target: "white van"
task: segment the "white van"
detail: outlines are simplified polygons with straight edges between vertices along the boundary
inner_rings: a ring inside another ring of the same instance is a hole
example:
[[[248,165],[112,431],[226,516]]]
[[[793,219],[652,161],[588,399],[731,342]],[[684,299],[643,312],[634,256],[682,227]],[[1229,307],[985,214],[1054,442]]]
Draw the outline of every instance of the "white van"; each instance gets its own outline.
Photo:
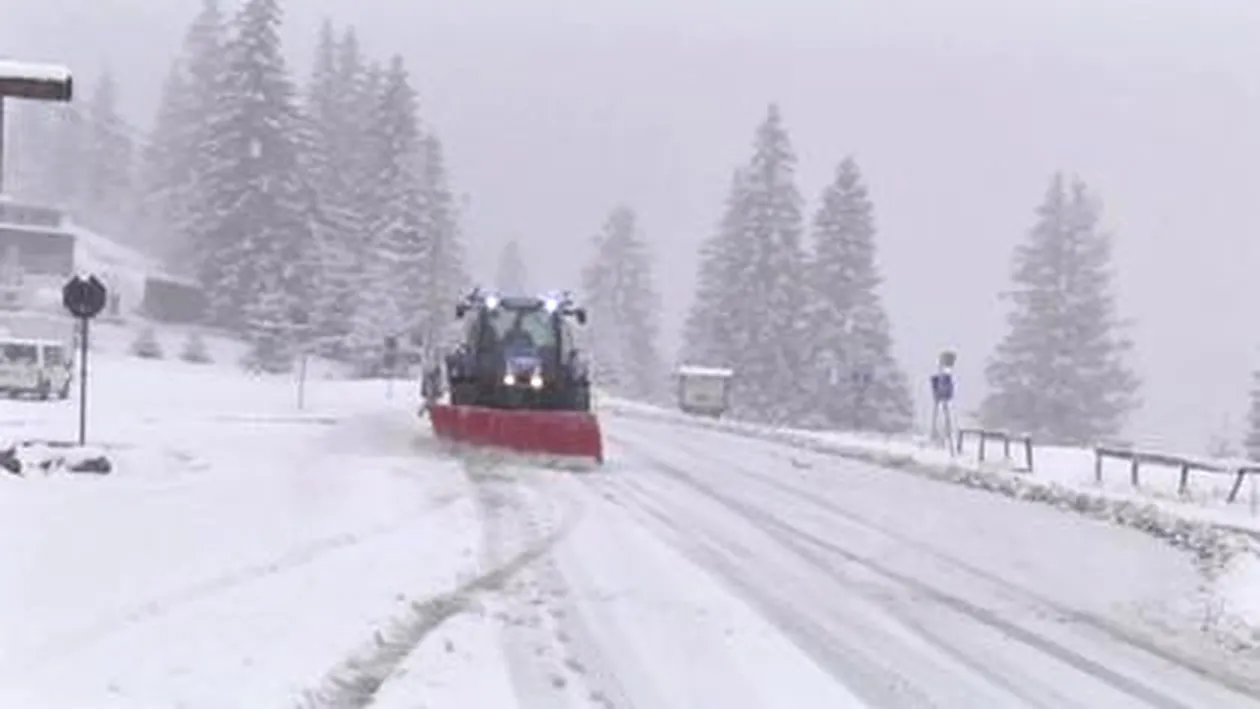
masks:
[[[20,394],[32,394],[42,399],[48,399],[54,396],[61,399],[68,399],[72,375],[73,358],[69,343],[50,340],[24,339],[0,336],[0,392],[9,396]]]

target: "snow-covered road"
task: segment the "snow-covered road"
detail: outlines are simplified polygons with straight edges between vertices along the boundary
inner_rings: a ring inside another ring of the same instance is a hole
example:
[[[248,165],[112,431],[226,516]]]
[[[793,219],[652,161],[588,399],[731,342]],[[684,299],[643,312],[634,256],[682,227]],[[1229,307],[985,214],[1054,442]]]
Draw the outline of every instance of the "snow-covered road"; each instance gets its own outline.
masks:
[[[109,477],[0,479],[0,706],[42,707],[457,707],[646,709],[792,707],[1260,707],[1260,660],[1221,649],[1201,627],[1214,621],[1212,588],[1191,557],[1137,532],[1025,503],[782,445],[666,423],[613,416],[605,420],[610,462],[597,472],[573,473],[486,453],[454,455],[439,448],[413,416],[406,387],[387,402],[379,385],[313,381],[307,411],[294,413],[291,383],[162,364],[103,358],[94,393],[93,437],[113,448],[120,470]],[[11,434],[73,430],[73,403],[0,402],[0,428]]]
[[[1260,706],[1260,665],[1223,651],[1199,630],[1214,607],[1211,591],[1190,557],[1144,535],[1047,508],[879,468],[695,428],[682,435],[662,424],[620,419],[612,429],[613,454],[626,472],[590,480],[700,564],[728,582],[829,672],[872,706],[990,706],[1195,707]]]

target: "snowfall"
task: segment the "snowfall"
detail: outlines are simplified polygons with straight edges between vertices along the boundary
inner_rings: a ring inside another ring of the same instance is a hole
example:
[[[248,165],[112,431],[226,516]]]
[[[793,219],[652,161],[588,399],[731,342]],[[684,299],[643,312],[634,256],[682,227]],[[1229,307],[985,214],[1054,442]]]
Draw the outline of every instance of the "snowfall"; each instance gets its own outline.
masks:
[[[1089,452],[1038,448],[1033,473],[992,453],[984,463],[912,440],[781,430],[703,419],[601,396],[607,463],[586,469],[485,451],[451,450],[435,440],[418,412],[414,382],[344,381],[322,363],[311,367],[300,408],[295,377],[243,374],[232,342],[210,338],[212,365],[179,362],[183,333],[159,329],[167,360],[130,357],[126,331],[101,327],[90,360],[88,438],[115,466],[108,475],[26,466],[20,475],[0,471],[0,706],[36,709],[133,707],[618,708],[1069,707],[1260,708],[1260,522],[1251,486],[1230,504],[1220,494],[1230,481],[1203,474],[1178,496],[1175,471],[1151,468],[1136,489],[1119,463],[1097,484]],[[75,439],[77,400],[0,402],[0,431],[9,441]]]

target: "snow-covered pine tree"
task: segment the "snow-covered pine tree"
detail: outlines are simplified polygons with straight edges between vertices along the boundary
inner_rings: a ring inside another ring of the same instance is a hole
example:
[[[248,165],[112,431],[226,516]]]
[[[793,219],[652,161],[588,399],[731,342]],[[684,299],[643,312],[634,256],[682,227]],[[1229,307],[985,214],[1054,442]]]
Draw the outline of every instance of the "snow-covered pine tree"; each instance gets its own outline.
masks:
[[[209,258],[207,241],[199,231],[210,224],[201,212],[208,205],[201,200],[204,177],[214,158],[211,152],[210,118],[218,109],[225,69],[224,48],[226,37],[226,23],[218,0],[202,0],[201,9],[185,33],[180,53],[171,66],[164,84],[152,130],[141,154],[138,179],[142,194],[138,202],[143,214],[145,241],[175,271],[197,276],[199,263]]]
[[[170,263],[182,261],[191,256],[181,227],[191,206],[193,184],[188,150],[181,144],[189,126],[184,122],[181,108],[187,104],[192,85],[179,58],[172,63],[162,86],[157,113],[146,142],[140,147],[136,176],[139,194],[137,200],[141,224],[139,229],[145,250]]]
[[[243,355],[240,365],[250,371],[276,374],[291,371],[297,352],[295,346],[294,327],[288,315],[293,301],[286,295],[281,279],[268,273],[255,287],[255,293],[247,303],[245,314],[250,346]]]
[[[185,32],[180,52],[171,65],[162,88],[156,117],[140,156],[137,179],[142,194],[137,203],[142,213],[144,240],[153,251],[159,254],[174,272],[201,278],[203,266],[212,259],[213,251],[206,229],[212,228],[214,221],[205,215],[214,213],[206,185],[208,173],[215,160],[213,152],[213,117],[219,109],[226,69],[225,63],[226,21],[216,0],[202,0],[201,9]]]
[[[651,253],[639,230],[635,212],[627,206],[618,206],[611,211],[599,235],[594,238],[594,256],[582,273],[584,303],[592,318],[587,327],[589,347],[595,367],[595,376],[599,386],[633,399],[651,401],[662,395],[666,382],[663,361],[658,348],[660,298],[655,286]]]
[[[1037,221],[1026,242],[1015,249],[1012,290],[1003,295],[1013,303],[1008,319],[1010,329],[985,367],[990,389],[979,410],[985,424],[1025,431],[1048,443],[1086,444],[1121,433],[1128,414],[1138,405],[1139,380],[1124,360],[1132,344],[1123,336],[1111,284],[1112,237],[1099,229],[1099,205],[1079,178],[1068,184],[1062,175],[1055,175],[1037,213]]]
[[[742,171],[737,170],[733,173],[723,215],[714,233],[703,242],[700,248],[696,280],[696,290],[684,324],[682,355],[686,363],[705,366],[734,366],[740,333],[731,315],[733,307],[741,306],[734,276],[744,236],[742,210],[747,203],[744,197]]]
[[[495,288],[504,293],[513,294],[527,294],[530,283],[527,266],[521,249],[517,240],[512,239],[504,247],[500,253],[496,274]]]
[[[87,121],[82,169],[85,177],[85,190],[76,217],[89,226],[114,238],[135,243],[132,227],[136,216],[131,206],[134,202],[134,149],[133,142],[118,111],[118,88],[112,73],[106,71],[100,77],[89,100],[86,112]]]
[[[905,431],[913,421],[913,406],[907,377],[893,356],[889,321],[878,292],[881,281],[876,261],[874,207],[856,162],[848,157],[839,164],[833,182],[824,189],[812,226],[813,251],[809,277],[811,292],[809,303],[811,382],[818,397],[815,411],[822,424],[890,432]]]
[[[363,240],[369,239],[373,217],[379,206],[374,203],[374,187],[378,171],[375,147],[376,137],[372,130],[383,88],[384,71],[376,61],[367,61],[363,55],[354,28],[349,28],[344,32],[338,45],[337,78],[336,84],[343,97],[341,108],[345,129],[338,149],[346,163],[347,183],[352,205],[358,209],[363,221],[359,228],[359,235]]]
[[[429,214],[422,189],[421,163],[423,146],[419,122],[418,99],[402,57],[395,54],[385,74],[371,129],[373,164],[376,170],[368,198],[375,208],[364,282],[360,289],[355,332],[351,342],[355,358],[365,373],[374,373],[380,361],[384,337],[403,334],[422,316],[431,290],[428,276],[431,260]]]
[[[756,131],[753,155],[743,175],[743,204],[740,208],[743,251],[731,257],[736,267],[730,286],[739,290],[726,300],[741,302],[741,308],[726,315],[739,321],[733,325],[742,331],[734,363],[741,386],[736,408],[742,415],[778,424],[801,418],[813,403],[805,378],[807,330],[802,315],[806,303],[804,233],[801,197],[795,183],[796,157],[777,104],[770,104],[766,117]]]
[[[284,60],[279,35],[282,15],[278,0],[247,0],[234,19],[225,51],[227,67],[219,109],[210,117],[214,160],[200,191],[212,208],[200,215],[210,223],[202,236],[208,237],[205,251],[210,257],[202,269],[216,323],[243,330],[250,338],[260,359],[269,360],[285,350],[273,346],[275,323],[288,322],[294,309],[305,305],[311,286],[318,200],[303,171],[302,140],[306,129],[295,100],[295,89]]]
[[[459,225],[459,209],[451,190],[441,140],[431,133],[422,140],[421,187],[424,205],[428,213],[427,223],[429,231],[430,253],[428,282],[430,290],[422,307],[425,321],[419,328],[426,352],[426,358],[432,359],[439,336],[450,320],[453,305],[471,284],[466,265],[466,255]]]
[[[348,79],[342,74],[341,51],[332,21],[325,20],[321,27],[311,79],[307,87],[304,113],[308,124],[307,142],[303,154],[307,163],[305,170],[321,206],[316,248],[317,278],[309,306],[312,344],[316,353],[336,358],[347,357],[347,340],[353,329],[354,301],[361,279],[357,253],[365,242],[365,218],[355,201],[350,184],[358,161],[351,151],[350,136],[363,131],[362,126],[354,126],[347,92],[354,90],[357,77],[352,73]],[[351,57],[353,72],[359,67],[357,54]]]
[[[306,116],[309,120],[319,159],[308,168],[314,185],[321,195],[332,199],[342,191],[341,183],[342,176],[338,171],[337,155],[342,124],[342,100],[337,72],[337,41],[335,28],[330,19],[324,18],[320,28],[310,80],[306,87],[304,108]]]

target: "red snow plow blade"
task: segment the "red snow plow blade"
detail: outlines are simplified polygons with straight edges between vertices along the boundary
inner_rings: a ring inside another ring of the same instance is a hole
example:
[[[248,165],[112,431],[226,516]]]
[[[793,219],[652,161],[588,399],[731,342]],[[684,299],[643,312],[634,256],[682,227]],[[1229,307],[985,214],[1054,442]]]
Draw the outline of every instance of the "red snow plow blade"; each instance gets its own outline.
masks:
[[[434,430],[439,438],[472,445],[502,448],[522,453],[587,458],[603,463],[602,437],[598,420],[592,413],[573,411],[505,410],[479,407],[432,404],[427,408]]]

